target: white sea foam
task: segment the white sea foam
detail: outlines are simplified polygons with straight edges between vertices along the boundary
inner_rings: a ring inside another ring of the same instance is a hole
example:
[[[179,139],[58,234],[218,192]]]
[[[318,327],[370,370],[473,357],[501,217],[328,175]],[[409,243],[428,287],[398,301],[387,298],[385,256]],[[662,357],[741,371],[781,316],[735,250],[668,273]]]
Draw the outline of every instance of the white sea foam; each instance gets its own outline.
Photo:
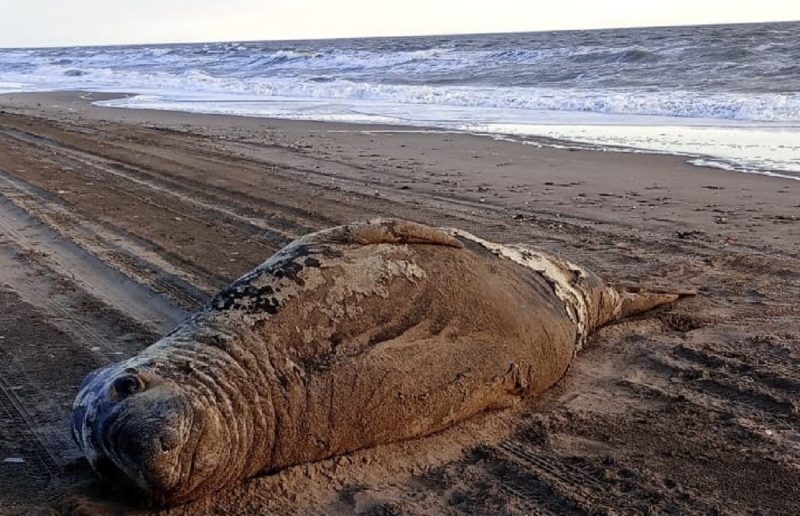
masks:
[[[554,139],[588,143],[610,149],[654,152],[689,156],[694,158],[690,163],[699,166],[708,166],[744,172],[762,172],[769,175],[793,178],[800,177],[800,127],[775,127],[770,124],[734,125],[722,126],[661,124],[657,125],[533,125],[495,124],[483,128],[473,125],[470,129],[521,135],[536,135]]]
[[[712,160],[704,158],[697,158],[686,161],[690,164],[699,167],[703,167],[716,168],[729,171],[736,171],[737,169],[734,165],[724,162],[716,160]]]
[[[0,81],[0,93],[5,93],[18,92],[25,91],[27,85],[23,83],[15,82],[8,82]]]
[[[547,89],[527,87],[495,87],[378,84],[343,80],[327,82],[309,82],[293,78],[247,79],[215,76],[203,70],[192,69],[179,76],[167,73],[118,72],[112,69],[98,69],[84,75],[69,77],[46,77],[40,82],[51,85],[55,89],[95,89],[123,91],[159,91],[175,96],[197,93],[259,97],[265,100],[276,97],[306,99],[357,101],[373,101],[400,104],[513,109],[517,110],[597,113],[619,115],[635,115],[751,121],[788,122],[800,123],[800,93],[764,93],[754,94],[728,93],[700,94],[696,92],[678,91],[645,92],[616,90]]]

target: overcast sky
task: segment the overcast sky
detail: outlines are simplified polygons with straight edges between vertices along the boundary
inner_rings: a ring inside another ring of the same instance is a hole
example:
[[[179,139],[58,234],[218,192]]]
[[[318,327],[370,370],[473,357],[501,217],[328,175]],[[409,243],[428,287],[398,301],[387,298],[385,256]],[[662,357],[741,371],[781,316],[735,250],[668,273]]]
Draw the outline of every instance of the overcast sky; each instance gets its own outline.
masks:
[[[104,44],[315,38],[578,29],[589,28],[800,20],[800,0],[458,0],[71,0],[0,0],[0,47],[53,46]]]

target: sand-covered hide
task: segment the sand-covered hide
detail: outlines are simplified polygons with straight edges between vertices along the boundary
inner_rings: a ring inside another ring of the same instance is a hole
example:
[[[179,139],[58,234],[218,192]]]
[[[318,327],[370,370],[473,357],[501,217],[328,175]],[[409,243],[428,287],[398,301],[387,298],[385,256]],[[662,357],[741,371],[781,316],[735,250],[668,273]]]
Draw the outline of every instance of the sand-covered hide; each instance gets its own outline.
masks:
[[[510,407],[525,397],[543,392],[562,378],[580,343],[587,319],[575,319],[574,299],[564,298],[558,283],[540,271],[507,258],[486,242],[464,239],[465,243],[437,229],[404,221],[387,219],[333,228],[298,239],[222,291],[168,335],[138,355],[90,374],[78,395],[73,413],[74,433],[89,461],[111,485],[172,505],[201,497],[248,476],[437,432],[482,411]],[[601,283],[586,271],[572,289]],[[580,292],[583,313],[597,291]]]

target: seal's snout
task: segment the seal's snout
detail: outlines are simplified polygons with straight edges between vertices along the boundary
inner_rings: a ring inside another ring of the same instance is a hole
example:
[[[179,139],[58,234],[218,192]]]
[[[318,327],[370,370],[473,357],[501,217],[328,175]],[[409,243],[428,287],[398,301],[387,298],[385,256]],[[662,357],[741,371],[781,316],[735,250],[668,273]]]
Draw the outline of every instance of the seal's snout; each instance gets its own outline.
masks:
[[[91,464],[101,476],[123,491],[153,496],[173,489],[180,479],[179,460],[191,432],[194,418],[192,406],[185,392],[148,368],[113,365],[88,375],[82,386],[73,408],[72,419],[73,436]]]
[[[114,461],[125,467],[134,478],[140,474],[145,483],[152,486],[155,482],[159,484],[165,479],[165,475],[159,472],[166,466],[163,461],[169,462],[169,454],[180,447],[183,443],[182,435],[180,431],[169,426],[168,422],[150,417],[142,421],[127,413],[114,420],[103,432],[110,453],[113,457]]]

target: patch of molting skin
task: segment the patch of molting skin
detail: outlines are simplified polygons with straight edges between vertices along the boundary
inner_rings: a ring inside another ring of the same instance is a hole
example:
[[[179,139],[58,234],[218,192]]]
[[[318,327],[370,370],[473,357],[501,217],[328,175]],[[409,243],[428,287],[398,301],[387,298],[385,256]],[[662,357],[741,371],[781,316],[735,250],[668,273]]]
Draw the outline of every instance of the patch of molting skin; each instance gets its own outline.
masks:
[[[364,297],[377,296],[384,299],[389,299],[391,281],[395,278],[402,278],[412,283],[425,277],[425,272],[412,260],[413,252],[407,245],[387,244],[378,244],[362,248],[355,251],[352,263],[341,267],[337,267],[336,274],[332,275],[332,284],[328,289],[323,312],[334,320],[338,320],[344,317],[356,317],[361,313],[361,309],[353,311],[357,304],[347,303],[348,298],[353,298],[357,301]]]
[[[390,295],[390,285],[393,279],[401,278],[413,284],[426,277],[426,272],[413,261],[413,251],[408,245],[390,244],[375,244],[353,249],[353,255],[341,255],[348,261],[329,265],[323,263],[315,268],[306,268],[302,273],[305,285],[288,287],[284,293],[298,294],[300,290],[315,289],[325,286],[325,297],[322,303],[316,300],[303,304],[300,313],[309,318],[314,311],[321,313],[334,322],[349,319],[355,319],[362,315],[364,310],[360,303],[364,298],[376,296],[387,300]],[[318,340],[329,340],[333,335],[335,325],[310,326],[296,329],[305,344]],[[348,245],[341,246],[328,244],[324,248],[339,247],[353,247]]]
[[[328,266],[314,255],[345,257],[344,249],[353,248],[353,243],[338,235],[342,227],[305,236],[291,243],[252,271],[242,276],[213,298],[204,310],[191,318],[198,319],[206,317],[221,318],[230,322],[232,316],[251,328],[277,313],[290,298],[297,297],[304,291],[312,291],[328,283],[325,309],[313,302],[306,310],[320,310],[333,320],[358,317],[363,310],[357,305],[361,298],[376,295],[385,299],[389,297],[389,284],[394,277],[401,277],[412,283],[425,278],[425,272],[414,262],[412,249],[408,245],[395,242],[370,244],[366,242],[354,251],[358,256],[342,266]],[[304,340],[325,337],[320,335],[313,336],[305,332]],[[354,298],[356,303],[346,303],[348,298]],[[180,326],[169,337],[180,333]]]
[[[424,279],[426,275],[425,271],[412,261],[390,261],[388,264],[388,271],[391,276],[398,276],[403,277],[414,283],[418,280]]]
[[[231,285],[215,296],[201,313],[215,317],[229,318],[234,313],[248,326],[252,327],[277,313],[286,301],[304,291],[317,289],[325,280],[320,270],[322,265],[319,260],[310,255],[308,246],[294,242],[257,267],[252,271],[235,280]]]
[[[590,329],[590,302],[585,291],[576,283],[582,278],[588,277],[589,273],[581,267],[571,262],[547,255],[539,251],[520,245],[506,245],[494,243],[480,238],[465,231],[454,228],[442,228],[442,230],[453,236],[459,236],[477,243],[497,256],[505,258],[537,272],[543,276],[553,288],[555,294],[564,304],[568,315],[577,328],[576,335],[575,352],[580,351],[584,346]]]

